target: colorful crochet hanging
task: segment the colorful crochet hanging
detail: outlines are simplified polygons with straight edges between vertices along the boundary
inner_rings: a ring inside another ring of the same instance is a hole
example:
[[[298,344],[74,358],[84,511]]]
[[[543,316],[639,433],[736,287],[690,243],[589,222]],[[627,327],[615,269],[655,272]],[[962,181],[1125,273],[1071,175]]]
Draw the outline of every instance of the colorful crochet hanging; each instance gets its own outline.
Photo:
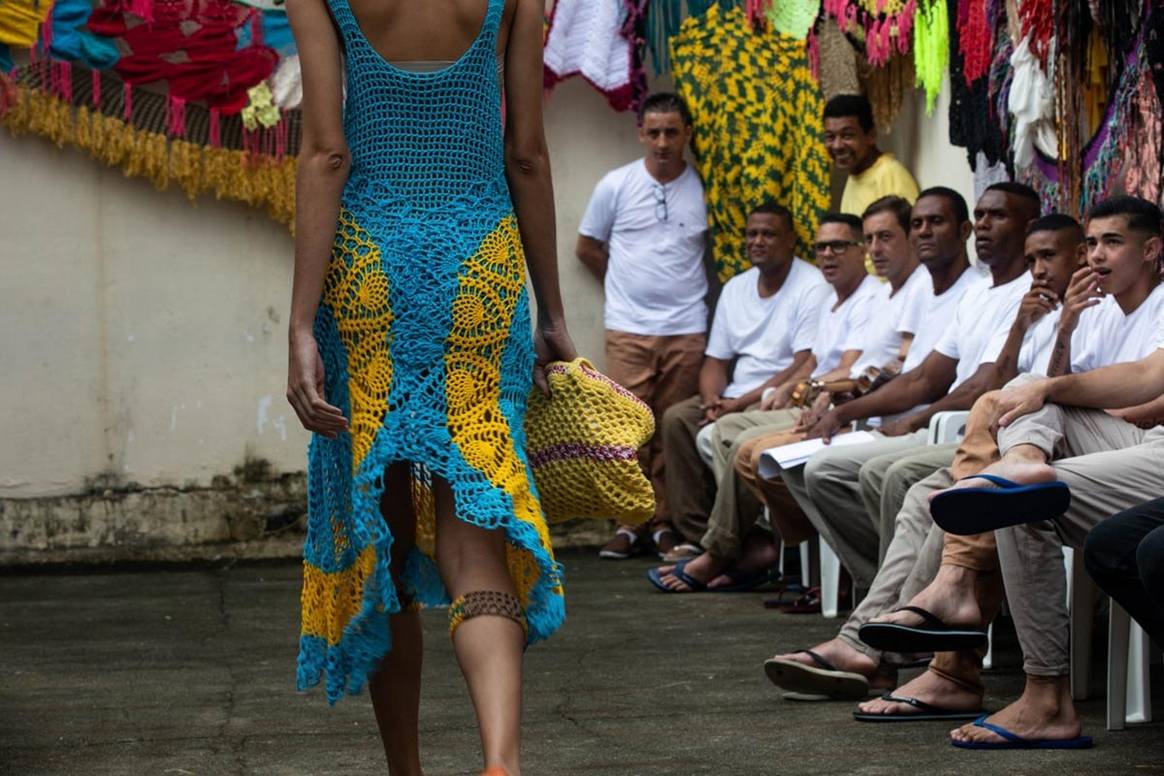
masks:
[[[695,116],[694,148],[698,170],[704,182],[713,242],[713,255],[721,281],[750,266],[743,249],[743,230],[748,210],[768,199],[782,203],[792,211],[802,252],[813,242],[818,218],[830,203],[830,164],[818,130],[823,104],[818,84],[812,76],[803,41],[778,34],[755,31],[742,8],[723,10],[713,5],[702,17],[689,18],[671,42],[671,58],[676,86]]]
[[[544,81],[546,90],[550,90],[559,82],[578,74],[604,94],[614,110],[622,111],[637,107],[647,94],[646,74],[639,63],[633,35],[635,20],[631,19],[628,27],[627,10],[622,0],[557,0],[549,23],[544,52]]]
[[[915,83],[923,89],[926,97],[926,113],[931,116],[949,63],[949,12],[946,0],[918,0],[915,15],[914,52]]]
[[[1011,73],[1009,62],[1013,49],[1008,35],[991,36],[995,51],[987,72],[971,81],[965,78],[958,17],[958,4],[948,6],[950,39],[949,52],[949,71],[951,91],[951,102],[949,110],[949,137],[952,144],[966,148],[971,169],[977,169],[980,151],[990,164],[1005,162],[1010,167],[1010,144],[1008,138],[1009,115],[1006,101]],[[995,29],[1006,10],[1001,4],[993,9],[994,17],[990,22],[990,29]]]
[[[27,55],[28,62],[0,81],[0,122],[14,134],[39,134],[59,145],[73,145],[130,176],[144,177],[161,189],[175,184],[193,199],[205,193],[266,208],[272,218],[290,225],[293,216],[295,163],[300,123],[298,113],[284,111],[267,84],[282,54],[295,55],[283,12],[262,10],[224,0],[108,0],[94,9],[87,0],[59,0],[55,4],[40,2],[40,9],[53,11]],[[1,18],[12,2],[0,3]]]
[[[1159,118],[1159,104],[1155,101],[1142,99],[1141,88],[1145,81],[1152,82],[1151,65],[1145,53],[1145,32],[1142,26],[1120,59],[1119,75],[1098,130],[1074,155],[1064,147],[1059,152],[1068,159],[1080,159],[1079,164],[1069,166],[1062,161],[1039,154],[1025,177],[1026,182],[1040,192],[1045,207],[1077,215],[1086,212],[1091,204],[1108,195],[1117,183],[1127,184],[1127,159],[1140,159],[1143,152],[1136,145],[1152,143],[1153,139],[1135,133]],[[1141,183],[1141,189],[1129,188],[1127,193],[1140,194],[1153,199],[1158,198],[1158,174],[1155,181],[1147,181],[1133,174],[1131,184]],[[1155,115],[1140,116],[1139,110],[1156,111]]]
[[[894,50],[901,54],[907,54],[910,49],[912,32],[918,0],[824,0],[823,7],[826,14],[836,19],[844,32],[860,31],[864,35],[866,56],[870,64],[877,66],[887,64]]]

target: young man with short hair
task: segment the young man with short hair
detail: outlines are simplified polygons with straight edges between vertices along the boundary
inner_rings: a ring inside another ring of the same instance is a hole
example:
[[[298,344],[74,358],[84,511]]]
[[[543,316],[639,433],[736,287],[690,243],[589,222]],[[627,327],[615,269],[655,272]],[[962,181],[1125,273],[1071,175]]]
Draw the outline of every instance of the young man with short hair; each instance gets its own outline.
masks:
[[[607,174],[597,185],[579,229],[577,257],[604,284],[607,375],[649,404],[659,425],[666,408],[696,392],[706,339],[708,285],[704,257],[707,222],[702,185],[693,168],[684,161],[684,152],[692,133],[691,115],[681,98],[668,92],[651,95],[640,109],[639,138],[646,151],[644,157]],[[656,493],[656,513],[643,532],[650,533],[659,551],[669,550],[673,543],[664,491],[664,463],[660,433],[639,451],[640,461]],[[607,558],[628,558],[643,537],[635,528],[621,526],[600,554]]]

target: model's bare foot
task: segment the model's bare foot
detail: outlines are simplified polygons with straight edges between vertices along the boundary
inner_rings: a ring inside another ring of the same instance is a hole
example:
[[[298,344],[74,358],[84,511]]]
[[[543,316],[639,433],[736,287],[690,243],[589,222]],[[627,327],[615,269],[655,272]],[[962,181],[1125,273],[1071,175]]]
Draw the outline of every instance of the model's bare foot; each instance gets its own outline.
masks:
[[[771,535],[764,535],[760,537],[751,537],[745,542],[743,554],[733,568],[741,572],[750,573],[764,572],[779,564],[779,548],[772,540]],[[709,581],[708,588],[713,589],[726,585],[736,584],[737,580],[721,573]]]
[[[910,697],[939,708],[954,711],[974,711],[982,707],[982,695],[952,682],[931,671],[927,670],[908,682],[896,688],[892,694],[899,697]],[[876,714],[903,715],[918,712],[912,705],[876,699],[858,704],[858,709],[865,714]]]
[[[686,575],[693,578],[706,585],[708,581],[722,573],[727,568],[727,563],[717,560],[710,554],[706,552],[684,563],[683,571]],[[659,571],[661,583],[670,590],[678,592],[691,592],[693,588],[673,574],[675,566],[673,565],[660,567]]]
[[[1028,677],[1023,697],[985,720],[1026,739],[1066,740],[1078,737],[1081,732],[1081,725],[1072,702],[1068,677]],[[952,741],[1002,743],[1006,740],[988,729],[969,724],[950,731]]]
[[[982,616],[976,592],[978,581],[978,572],[958,566],[943,565],[932,582],[910,600],[909,605],[926,610],[946,624],[975,627],[982,627]],[[873,622],[890,622],[908,626],[920,626],[926,624],[921,616],[911,611],[897,611],[874,619]]]
[[[869,679],[871,687],[882,689],[890,689],[893,685],[892,679],[878,672],[878,662],[839,639],[833,639],[812,647],[811,650],[832,664],[837,670],[846,671],[859,674]],[[812,667],[819,667],[809,654],[797,652],[775,656],[775,657],[802,663]]]
[[[1040,450],[1030,445],[1020,445],[1010,451],[999,461],[985,468],[981,473],[995,475],[1022,484],[1030,484],[1053,481],[1057,478],[1054,469],[1047,463],[1045,454]],[[940,494],[963,488],[995,487],[992,483],[976,476],[970,476],[954,483],[950,488],[934,491],[928,496],[931,501]]]

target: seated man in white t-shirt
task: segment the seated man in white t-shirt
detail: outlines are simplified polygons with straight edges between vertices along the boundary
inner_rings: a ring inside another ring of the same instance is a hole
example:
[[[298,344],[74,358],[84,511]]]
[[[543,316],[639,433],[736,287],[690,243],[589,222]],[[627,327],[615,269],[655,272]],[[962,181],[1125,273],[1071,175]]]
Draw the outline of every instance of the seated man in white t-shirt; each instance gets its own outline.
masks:
[[[752,268],[727,281],[718,301],[699,381],[699,394],[672,406],[664,415],[661,429],[666,469],[666,501],[674,525],[686,541],[697,541],[703,532],[714,497],[715,478],[696,450],[696,437],[719,418],[757,406],[765,389],[790,381],[811,358],[820,307],[831,290],[818,269],[795,256],[796,234],[791,213],[780,204],[768,203],[758,207],[748,216],[745,232],[745,245]]]
[[[1117,197],[1098,203],[1088,216],[1088,264],[1075,275],[1063,307],[1054,341],[1034,362],[1048,364],[1048,375],[1078,374],[1114,364],[1135,362],[1153,353],[1155,330],[1164,319],[1164,286],[1160,286],[1156,263],[1160,243],[1159,226],[1161,220],[1155,206],[1137,198]],[[945,535],[940,568],[932,583],[914,595],[921,584],[905,584],[902,602],[930,612],[936,617],[958,628],[984,628],[993,617],[1002,597],[995,532],[969,536]],[[992,432],[999,415],[999,392],[991,392],[977,402],[967,423],[967,433],[954,465],[945,477],[929,484],[931,491],[968,476],[965,485],[982,484],[971,476],[998,459],[998,447]],[[968,652],[939,652],[934,661],[944,673],[925,673],[903,689],[925,701],[958,708],[970,702],[964,686],[978,682],[977,656]],[[1112,415],[1146,428],[1159,424],[1164,413],[1164,398],[1146,406],[1108,411]],[[874,621],[892,623],[903,633],[926,630],[917,613],[902,611]],[[901,709],[892,704],[869,704],[871,713],[900,713]],[[940,640],[922,633],[936,650],[944,648]],[[1130,469],[1127,477],[1118,477],[1125,483],[1135,482]],[[1080,498],[1091,500],[1090,494],[1080,493]]]
[[[606,174],[596,186],[579,228],[577,256],[603,284],[606,374],[651,407],[658,427],[666,408],[696,392],[706,343],[708,281],[704,260],[707,218],[702,185],[693,167],[684,161],[684,151],[692,135],[692,118],[681,98],[668,92],[648,96],[639,113],[639,139],[647,151],[644,157]],[[656,508],[652,521],[638,529],[621,526],[599,555],[611,559],[627,558],[650,536],[660,553],[671,549],[675,540],[667,517],[661,435],[656,434],[639,452],[639,459],[655,490]]]
[[[861,468],[876,458],[911,455],[934,456],[929,473],[948,463],[954,451],[926,449],[925,440],[929,418],[938,411],[968,409],[980,395],[999,386],[994,362],[1001,344],[997,334],[1008,332],[1021,302],[1032,286],[1024,251],[1026,225],[1039,214],[1038,194],[1023,184],[1003,183],[990,186],[975,205],[973,225],[979,262],[989,269],[990,277],[976,282],[959,301],[952,320],[932,350],[914,369],[909,369],[880,390],[841,405],[826,413],[808,435],[829,438],[853,421],[881,416],[883,420],[874,441],[855,445],[826,447],[810,457],[805,465],[780,471],[781,477],[812,524],[837,553],[859,589],[868,589],[877,570],[877,529],[861,497]],[[921,250],[930,234],[949,236],[950,224],[928,224],[926,216],[940,214],[928,204],[933,198],[923,193],[913,211],[914,242]],[[962,213],[943,213],[942,219],[961,217]],[[937,201],[948,204],[952,197],[944,193]],[[911,347],[910,362],[916,354]]]
[[[884,285],[866,273],[862,220],[849,214],[830,213],[820,218],[815,245],[819,268],[833,290],[820,306],[811,358],[776,391],[788,394],[784,387],[807,378],[828,381],[847,377],[852,367],[861,356],[864,339],[871,321],[884,313],[873,304],[882,297]],[[760,511],[760,505],[753,494],[737,482],[735,470],[726,458],[713,467],[716,484],[716,497],[701,544],[706,551],[697,557],[663,567],[649,576],[659,589],[671,592],[689,592],[703,589],[708,581],[727,569],[739,554],[740,544],[738,537],[748,529]],[[732,438],[755,426],[794,422],[801,410],[794,409],[756,410],[727,415],[715,421],[713,438]],[[766,581],[766,569],[758,569],[718,587],[723,590],[750,589]]]
[[[936,480],[945,485],[946,469],[929,473],[907,493],[893,515],[885,551],[867,595],[845,621],[836,637],[811,647],[811,651],[779,655],[768,662],[769,677],[783,689],[802,692],[818,681],[823,685],[844,675],[844,679],[826,694],[839,699],[863,700],[871,684],[888,685],[895,668],[882,661],[882,653],[863,643],[857,636],[862,626],[900,605],[903,590],[916,591],[935,567],[940,547],[925,498]],[[1034,220],[1028,228],[1025,249],[1033,280],[995,366],[1005,379],[1021,370],[1043,369],[1051,358],[1061,306],[1071,307],[1076,303],[1066,294],[1082,252],[1082,229],[1068,216],[1053,215]],[[978,686],[976,672],[972,675],[957,665],[946,665],[941,654],[934,659],[933,672],[944,676],[961,675],[967,687]],[[921,707],[911,709],[905,700],[881,703],[901,719],[920,719]],[[918,698],[934,707],[929,714],[967,714],[979,707],[948,708],[944,700]],[[970,430],[962,448],[952,455],[956,464],[965,457],[967,445],[981,446],[976,432]],[[908,686],[894,696],[911,697]],[[876,538],[869,538],[870,554],[876,549]],[[823,667],[818,658],[831,666]]]

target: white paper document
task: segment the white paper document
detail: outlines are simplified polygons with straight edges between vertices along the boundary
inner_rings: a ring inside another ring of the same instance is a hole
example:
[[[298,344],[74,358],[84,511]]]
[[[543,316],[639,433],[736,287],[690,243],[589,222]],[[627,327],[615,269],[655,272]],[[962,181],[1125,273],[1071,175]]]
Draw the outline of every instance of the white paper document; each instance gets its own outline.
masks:
[[[803,465],[812,455],[826,446],[821,439],[812,439],[767,449],[760,454],[759,475],[765,478],[776,476],[780,470]],[[867,431],[855,431],[834,436],[829,446],[835,447],[872,442],[878,437]]]

